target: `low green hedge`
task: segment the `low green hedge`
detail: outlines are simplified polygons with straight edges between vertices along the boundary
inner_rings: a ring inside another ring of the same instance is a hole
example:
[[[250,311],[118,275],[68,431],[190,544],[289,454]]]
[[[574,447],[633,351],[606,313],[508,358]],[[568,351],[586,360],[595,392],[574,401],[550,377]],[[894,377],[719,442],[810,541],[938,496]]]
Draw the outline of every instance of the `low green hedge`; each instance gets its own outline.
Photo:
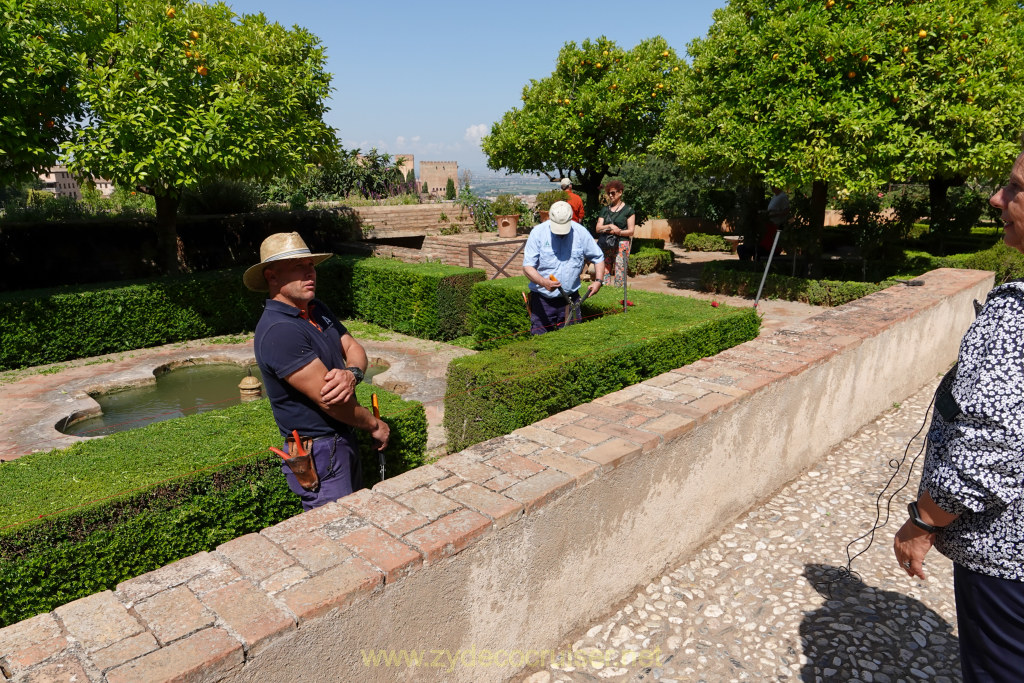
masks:
[[[456,451],[487,439],[503,435],[548,416],[726,349],[757,336],[761,320],[753,309],[744,310],[723,306],[716,308],[706,301],[633,290],[629,295],[636,305],[623,314],[605,315],[585,323],[451,361],[449,365],[444,420],[449,450]],[[594,298],[594,306],[609,312],[619,309],[617,293],[601,292]]]
[[[673,256],[672,252],[661,248],[642,246],[638,249],[634,249],[629,256],[628,269],[630,276],[642,275],[662,271],[670,267],[673,261]]]
[[[930,257],[929,269],[945,267],[986,270],[993,271],[995,275],[995,280],[997,284],[1006,282],[1012,279],[1024,278],[1024,254],[1001,242],[985,250],[976,253],[958,254],[945,257]]]
[[[254,329],[261,314],[265,294],[247,291],[241,280],[243,269],[231,269],[125,284],[10,292],[0,296],[0,370],[20,368]],[[407,264],[392,260],[339,255],[318,266],[318,294],[340,318],[361,317],[403,333],[445,341],[466,334],[470,286],[485,277],[483,271],[432,264]]]
[[[79,443],[69,448],[31,455],[0,465],[0,628],[74,600],[113,587],[118,583],[247,533],[254,532],[301,512],[300,500],[290,492],[280,471],[281,459],[266,449],[281,442],[267,400],[263,400],[178,419]],[[371,386],[356,387],[361,403],[369,406],[370,392],[377,391],[382,415],[392,428],[392,440],[387,451],[389,476],[422,464],[426,445],[426,420],[423,406]],[[376,454],[368,449],[369,436],[361,431],[364,483],[371,485],[379,479]]]
[[[692,251],[711,252],[727,252],[731,250],[729,244],[722,236],[702,233],[690,233],[685,236],[682,247]]]
[[[896,283],[892,280],[885,280],[880,283],[808,279],[768,273],[761,297],[805,302],[812,305],[827,306],[837,306],[889,287]],[[705,264],[701,276],[701,287],[706,291],[728,295],[756,295],[764,270],[756,270],[753,264],[731,261],[712,261]]]
[[[470,309],[469,318],[476,349],[491,349],[501,347],[518,340],[528,338],[531,325],[522,294],[528,292],[529,279],[523,276],[479,282],[473,286],[470,295]],[[604,312],[607,306],[597,305],[598,297],[583,303],[582,314],[585,319],[589,319]]]
[[[446,341],[470,333],[467,323],[470,287],[486,278],[483,270],[429,263],[423,264],[411,264],[389,259],[361,259],[354,268],[352,286],[355,316],[399,332],[425,338]]]

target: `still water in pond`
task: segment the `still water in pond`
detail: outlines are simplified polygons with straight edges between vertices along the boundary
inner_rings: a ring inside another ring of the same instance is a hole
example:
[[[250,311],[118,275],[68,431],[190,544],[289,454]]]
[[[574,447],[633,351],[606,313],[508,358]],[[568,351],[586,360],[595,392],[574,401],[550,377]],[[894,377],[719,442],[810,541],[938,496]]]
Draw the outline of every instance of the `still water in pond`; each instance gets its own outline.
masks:
[[[100,415],[77,422],[60,431],[73,436],[100,436],[137,428],[156,422],[227,407],[240,402],[239,382],[248,374],[249,368],[231,364],[205,364],[179,368],[157,376],[156,384],[110,393],[93,395],[103,411]],[[367,369],[366,380],[387,369],[387,365],[373,365]],[[252,374],[263,382],[258,367],[251,366]]]

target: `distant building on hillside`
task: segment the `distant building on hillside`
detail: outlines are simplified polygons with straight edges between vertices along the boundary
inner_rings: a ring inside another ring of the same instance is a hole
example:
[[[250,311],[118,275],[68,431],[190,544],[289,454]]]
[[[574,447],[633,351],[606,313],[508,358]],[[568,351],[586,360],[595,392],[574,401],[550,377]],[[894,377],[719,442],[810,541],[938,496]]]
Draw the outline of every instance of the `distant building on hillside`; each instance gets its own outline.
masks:
[[[80,201],[82,197],[79,182],[64,166],[54,166],[49,168],[47,172],[39,175],[39,177],[43,184],[43,189],[52,193],[57,197],[70,197],[76,200]],[[114,189],[111,181],[103,178],[93,178],[92,181],[102,197],[110,197]]]
[[[420,167],[419,182],[421,186],[426,182],[429,194],[441,197],[445,196],[448,179],[452,180],[458,193],[458,166],[456,161],[420,161]]]

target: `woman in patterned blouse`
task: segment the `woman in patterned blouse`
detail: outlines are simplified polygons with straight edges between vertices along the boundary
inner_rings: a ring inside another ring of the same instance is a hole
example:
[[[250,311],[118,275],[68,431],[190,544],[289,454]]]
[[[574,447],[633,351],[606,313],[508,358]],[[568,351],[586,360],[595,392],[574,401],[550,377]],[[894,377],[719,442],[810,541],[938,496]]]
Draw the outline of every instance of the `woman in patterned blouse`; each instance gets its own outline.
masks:
[[[962,341],[957,363],[939,385],[918,498],[909,508],[910,517],[896,535],[893,547],[898,561],[909,576],[924,579],[923,559],[932,546],[954,562],[954,582],[963,681],[1010,681],[1024,675],[1024,391],[1024,281],[1010,281],[994,288]],[[1007,245],[1024,253],[1024,154],[1018,156],[1007,184],[990,197],[990,203],[1001,211]]]

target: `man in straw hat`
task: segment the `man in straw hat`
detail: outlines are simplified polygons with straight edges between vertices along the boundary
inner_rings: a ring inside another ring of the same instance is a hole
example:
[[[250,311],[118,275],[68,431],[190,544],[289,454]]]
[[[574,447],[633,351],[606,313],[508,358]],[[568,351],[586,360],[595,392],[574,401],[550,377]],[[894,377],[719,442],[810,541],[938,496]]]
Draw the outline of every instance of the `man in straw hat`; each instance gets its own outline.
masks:
[[[567,202],[559,201],[552,205],[549,212],[549,220],[541,223],[532,229],[524,249],[523,271],[530,281],[529,311],[531,322],[531,334],[541,334],[564,326],[570,301],[566,297],[579,299],[580,276],[585,261],[594,262],[596,271],[596,280],[589,285],[589,296],[600,290],[605,268],[604,255],[586,228],[572,220],[572,208]]]
[[[279,431],[286,439],[295,429],[303,439],[313,438],[312,456],[319,478],[319,488],[315,491],[306,490],[298,483],[290,467],[281,466],[289,486],[301,499],[306,510],[321,506],[352,492],[357,449],[353,428],[368,431],[382,450],[389,440],[389,426],[359,404],[355,396],[355,387],[362,379],[367,366],[367,357],[363,348],[324,304],[316,298],[316,265],[331,257],[330,253],[312,253],[300,236],[294,233],[275,233],[262,242],[260,252],[261,262],[247,269],[243,276],[244,283],[251,290],[269,292],[264,311],[255,330],[254,350]]]

